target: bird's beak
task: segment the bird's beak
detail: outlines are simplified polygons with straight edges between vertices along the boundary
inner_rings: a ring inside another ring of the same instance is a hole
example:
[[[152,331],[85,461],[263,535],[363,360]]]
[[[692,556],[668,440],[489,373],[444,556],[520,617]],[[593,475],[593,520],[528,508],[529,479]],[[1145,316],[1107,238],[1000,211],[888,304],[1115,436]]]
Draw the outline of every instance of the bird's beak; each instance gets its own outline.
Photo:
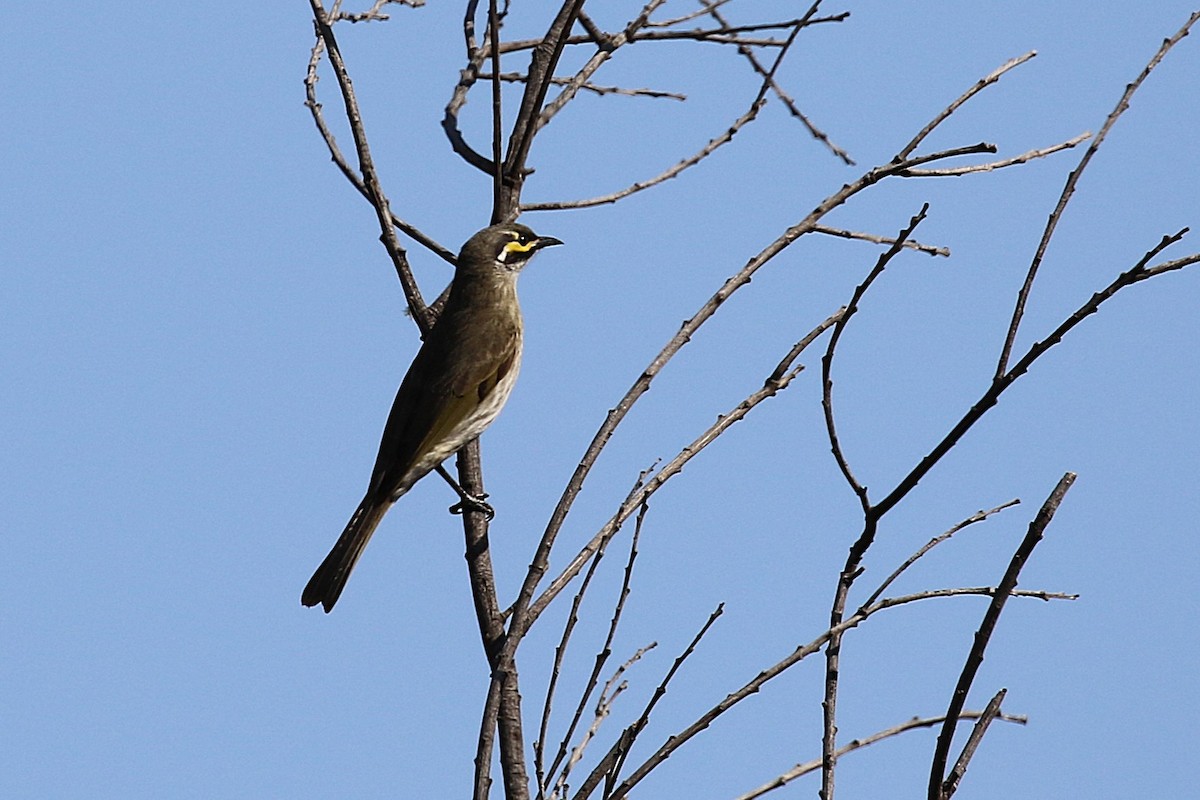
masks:
[[[539,236],[536,241],[535,246],[537,250],[552,246],[561,245],[565,243],[555,237],[543,236]]]

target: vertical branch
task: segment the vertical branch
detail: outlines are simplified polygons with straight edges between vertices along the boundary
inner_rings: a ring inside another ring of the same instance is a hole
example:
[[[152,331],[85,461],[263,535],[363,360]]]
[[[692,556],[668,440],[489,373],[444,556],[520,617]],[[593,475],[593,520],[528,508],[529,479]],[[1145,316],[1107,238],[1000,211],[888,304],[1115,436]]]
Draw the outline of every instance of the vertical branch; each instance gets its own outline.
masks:
[[[643,496],[632,537],[621,589],[616,599],[606,638],[594,661],[593,669],[582,691],[575,711],[560,742],[558,750],[547,772],[542,769],[545,742],[554,692],[560,669],[578,614],[578,610],[593,576],[604,554],[604,545],[596,554],[574,599],[560,644],[556,650],[554,664],[545,699],[539,738],[536,747],[535,763],[538,779],[538,798],[543,797],[545,787],[549,781],[543,779],[547,773],[551,780],[564,759],[585,708],[599,681],[599,676],[612,652],[612,645],[630,591],[633,569],[638,553],[638,546],[645,518],[649,510],[648,499]],[[631,497],[640,489],[649,470],[642,472],[630,493]]]
[[[466,542],[465,556],[478,624],[488,662],[494,672],[505,638],[502,613],[499,607],[488,540],[487,516],[465,505],[463,512],[463,523]],[[491,784],[492,753],[501,710],[503,684],[493,672],[481,722],[475,761],[474,800],[486,800]],[[457,465],[460,482],[469,491],[482,494],[482,479],[479,444],[477,439],[458,452]],[[503,764],[508,754],[506,740],[501,736],[501,758]]]
[[[492,94],[492,135],[493,215],[491,221],[494,225],[503,220],[498,215],[502,200],[502,112],[500,43],[499,30],[500,26],[496,0],[489,0],[488,12],[489,16],[489,39],[492,68],[491,90]]]
[[[866,487],[855,479],[838,441],[833,415],[831,368],[836,348],[846,324],[855,312],[861,299],[890,262],[903,248],[905,243],[926,216],[929,204],[924,204],[887,251],[881,254],[874,268],[856,289],[845,313],[836,325],[823,359],[823,405],[828,436],[835,459],[845,478],[860,501],[864,517],[864,530],[851,549],[844,568],[840,575],[830,618],[830,629],[834,630],[843,622],[849,590],[860,572],[862,559],[875,537],[879,515],[870,503]],[[842,634],[832,635],[826,650],[826,678],[823,702],[822,765],[822,785],[820,793],[821,800],[833,800],[837,754],[837,703],[839,687],[840,653]]]
[[[953,694],[935,749],[929,780],[928,800],[945,800],[947,785],[943,783],[949,751],[955,727],[964,707],[967,695],[984,657],[984,653],[1007,600],[1016,587],[1019,575],[1033,550],[1042,539],[1046,529],[1076,477],[1074,473],[1066,472],[1031,522],[1027,533],[1015,552],[983,618]]]
[[[871,508],[866,487],[856,479],[841,447],[835,424],[832,395],[833,383],[831,373],[833,359],[842,335],[851,319],[857,312],[861,299],[895,256],[899,254],[916,228],[925,218],[928,211],[927,202],[886,251],[880,255],[873,269],[855,290],[845,312],[835,325],[822,360],[822,402],[827,436],[836,462],[845,479],[859,500],[864,512]]]
[[[585,0],[565,0],[542,41],[534,48],[524,93],[513,128],[502,170],[501,201],[493,211],[493,220],[502,220],[514,218],[519,207],[520,195],[526,173],[526,160],[536,132],[538,117],[569,34]]]

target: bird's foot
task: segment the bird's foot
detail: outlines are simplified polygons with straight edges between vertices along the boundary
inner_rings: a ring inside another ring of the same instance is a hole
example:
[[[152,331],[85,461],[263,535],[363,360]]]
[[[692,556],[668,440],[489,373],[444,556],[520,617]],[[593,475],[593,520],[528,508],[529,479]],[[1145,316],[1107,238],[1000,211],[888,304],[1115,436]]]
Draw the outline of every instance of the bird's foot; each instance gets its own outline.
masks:
[[[476,496],[463,491],[460,496],[460,502],[454,505],[449,508],[450,513],[456,515],[460,515],[467,511],[472,511],[484,514],[487,520],[490,521],[494,518],[495,512],[492,506],[486,502],[487,495],[486,493]]]

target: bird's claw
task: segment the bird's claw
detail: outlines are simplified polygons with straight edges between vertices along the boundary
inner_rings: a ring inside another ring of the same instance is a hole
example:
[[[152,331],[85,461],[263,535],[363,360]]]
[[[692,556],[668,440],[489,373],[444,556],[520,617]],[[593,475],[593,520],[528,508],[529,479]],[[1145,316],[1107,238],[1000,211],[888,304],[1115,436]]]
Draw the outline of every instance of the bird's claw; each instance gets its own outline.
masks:
[[[476,496],[469,495],[464,493],[459,503],[454,505],[449,508],[450,513],[456,515],[460,515],[467,511],[473,511],[484,514],[487,520],[490,521],[494,518],[495,512],[492,506],[486,502],[487,495],[486,493]]]

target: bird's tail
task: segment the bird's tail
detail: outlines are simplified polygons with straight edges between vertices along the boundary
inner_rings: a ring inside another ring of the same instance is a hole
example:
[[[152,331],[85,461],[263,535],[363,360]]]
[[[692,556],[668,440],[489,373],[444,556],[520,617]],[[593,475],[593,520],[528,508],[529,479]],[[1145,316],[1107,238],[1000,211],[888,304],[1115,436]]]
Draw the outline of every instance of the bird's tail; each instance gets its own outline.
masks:
[[[372,499],[368,495],[357,508],[337,542],[313,575],[303,591],[301,601],[304,606],[322,605],[326,613],[331,611],[343,590],[350,573],[388,508],[390,504]]]

